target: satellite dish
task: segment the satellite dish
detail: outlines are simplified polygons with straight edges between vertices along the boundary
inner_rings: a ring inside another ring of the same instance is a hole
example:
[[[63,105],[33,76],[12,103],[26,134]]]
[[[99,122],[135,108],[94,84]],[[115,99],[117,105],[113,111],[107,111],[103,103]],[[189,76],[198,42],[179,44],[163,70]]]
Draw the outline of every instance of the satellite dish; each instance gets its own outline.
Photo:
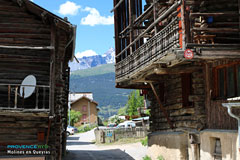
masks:
[[[20,96],[24,98],[27,98],[31,96],[35,90],[36,84],[36,80],[35,76],[31,75],[30,75],[26,77],[24,77],[26,78],[22,81],[20,89]],[[23,93],[23,87],[24,89],[24,96]]]

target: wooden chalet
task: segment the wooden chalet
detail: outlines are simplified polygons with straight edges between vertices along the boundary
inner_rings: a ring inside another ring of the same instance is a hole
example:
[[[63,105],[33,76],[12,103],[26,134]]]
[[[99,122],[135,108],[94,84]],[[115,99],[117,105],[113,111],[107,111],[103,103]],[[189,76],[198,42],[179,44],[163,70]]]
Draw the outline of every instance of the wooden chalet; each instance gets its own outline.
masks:
[[[19,159],[23,156],[36,156],[51,160],[60,160],[66,149],[66,135],[67,117],[68,103],[69,81],[69,70],[68,63],[73,57],[75,46],[76,27],[68,21],[57,16],[28,0],[0,0],[0,157],[15,157]],[[10,152],[8,154],[9,145],[44,145],[48,146],[41,150],[45,152],[34,154],[22,154]],[[36,77],[36,85],[32,86],[25,85],[21,85],[23,81],[29,75]],[[34,91],[28,98],[24,98],[24,88],[33,87]]]
[[[187,159],[203,160],[210,159],[240,159],[238,150],[237,121],[229,116],[226,108],[222,107],[222,103],[227,103],[231,99],[236,102],[240,94],[240,0],[114,0],[114,8],[113,8],[115,23],[116,69],[116,87],[120,88],[143,89],[148,91],[147,98],[151,103],[150,110],[151,108],[150,127],[152,132],[149,136],[149,154],[154,160],[161,154],[166,160]],[[237,109],[235,113],[240,113]]]

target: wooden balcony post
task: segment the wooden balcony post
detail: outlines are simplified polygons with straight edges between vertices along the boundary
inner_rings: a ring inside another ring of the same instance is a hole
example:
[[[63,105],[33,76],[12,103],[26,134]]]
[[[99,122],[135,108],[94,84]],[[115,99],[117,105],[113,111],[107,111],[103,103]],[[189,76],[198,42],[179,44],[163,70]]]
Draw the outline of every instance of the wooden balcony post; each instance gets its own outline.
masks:
[[[238,4],[239,14],[240,15],[240,0],[238,0]],[[239,30],[240,28],[240,16],[239,17]],[[239,38],[240,36],[240,31],[239,33]]]
[[[130,38],[129,44],[131,44],[133,40],[133,24],[132,9],[132,0],[129,0],[128,2],[129,6],[128,4],[129,9],[128,7],[129,13],[129,19],[130,33],[130,37],[129,40]],[[130,56],[132,53],[132,44],[130,47]]]
[[[47,88],[43,87],[43,109],[45,109],[45,101],[46,93],[46,89]]]
[[[186,25],[185,20],[185,0],[182,0],[181,9],[181,15],[182,29],[182,49],[185,50],[186,48],[186,32],[185,23]]]
[[[24,108],[24,100],[25,92],[25,88],[23,86],[22,99],[22,105]]]
[[[156,21],[157,17],[157,7],[156,9],[157,0],[153,0],[153,11],[154,23]],[[157,30],[157,23],[154,27],[155,35],[156,35],[158,31]]]
[[[15,96],[14,107],[16,110],[17,106],[17,100],[18,96],[17,98],[18,94],[18,86],[16,86],[15,89]]]
[[[11,85],[8,85],[8,108],[10,108],[10,104],[11,96]]]
[[[40,88],[36,87],[36,104],[35,109],[38,109],[38,103],[39,99],[38,101],[39,93],[39,89]]]

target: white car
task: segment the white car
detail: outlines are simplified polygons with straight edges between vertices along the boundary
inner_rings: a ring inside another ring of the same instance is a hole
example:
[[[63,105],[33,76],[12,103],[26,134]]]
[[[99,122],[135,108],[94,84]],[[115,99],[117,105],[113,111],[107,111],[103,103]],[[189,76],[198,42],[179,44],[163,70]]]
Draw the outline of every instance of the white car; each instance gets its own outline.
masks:
[[[67,128],[66,133],[67,131],[67,136],[75,134],[74,133],[74,127],[70,126],[67,126]]]
[[[130,121],[125,121],[125,122],[118,124],[119,125],[115,128],[132,128],[136,127],[136,124],[134,122]]]

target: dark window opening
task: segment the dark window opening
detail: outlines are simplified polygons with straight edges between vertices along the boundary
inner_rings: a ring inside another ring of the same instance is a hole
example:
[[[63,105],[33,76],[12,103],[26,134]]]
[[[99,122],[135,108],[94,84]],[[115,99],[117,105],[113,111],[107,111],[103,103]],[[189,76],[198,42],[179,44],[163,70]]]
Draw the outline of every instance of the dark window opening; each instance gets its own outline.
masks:
[[[221,146],[221,142],[219,138],[215,138],[214,153],[213,152],[214,160],[222,160],[222,155]]]
[[[189,97],[192,91],[192,81],[191,74],[189,73],[183,73],[185,74],[181,74],[182,88],[182,101],[183,107],[188,107],[192,106],[192,102],[189,101]]]
[[[218,73],[218,77],[219,83],[218,82],[219,86],[218,85],[219,89],[219,94],[218,92],[219,96],[220,97],[224,97],[225,93],[224,94],[225,89],[225,85],[224,87],[225,82],[224,73],[224,69],[219,69]]]
[[[159,86],[159,97],[161,101],[161,103],[165,103],[165,100],[164,95],[165,95],[164,92],[165,92],[164,89],[165,91],[164,87],[164,83],[160,83]]]
[[[233,67],[229,67],[227,70],[227,87],[228,85],[227,92],[227,96],[229,97],[233,97],[235,94],[234,79],[234,68]]]
[[[236,64],[230,64],[222,66],[215,67],[213,70],[213,75],[214,95],[215,98],[218,99],[232,98],[233,97],[240,96],[240,85],[238,85],[240,82],[240,68],[239,64],[235,63]]]

